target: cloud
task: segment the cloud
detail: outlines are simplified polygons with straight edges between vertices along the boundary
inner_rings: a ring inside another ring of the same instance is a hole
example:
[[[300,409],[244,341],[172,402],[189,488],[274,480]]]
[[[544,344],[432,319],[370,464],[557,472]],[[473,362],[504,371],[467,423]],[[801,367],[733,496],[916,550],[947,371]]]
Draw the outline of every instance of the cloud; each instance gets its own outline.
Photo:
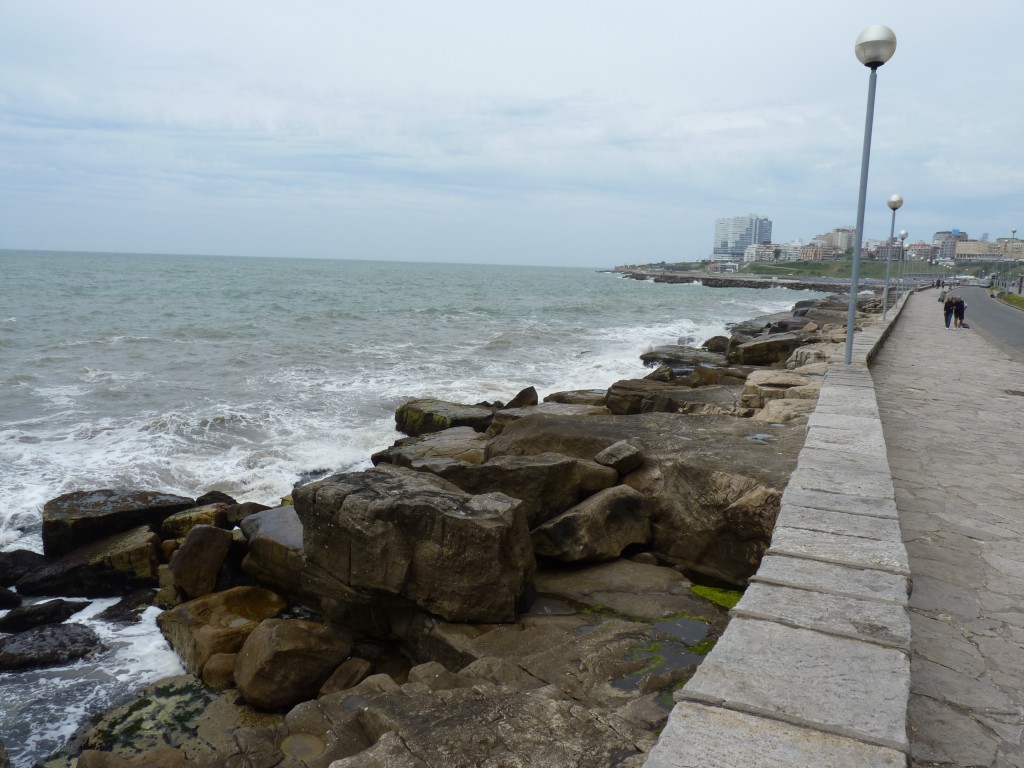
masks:
[[[754,211],[773,217],[777,240],[810,236],[854,221],[868,72],[853,57],[852,42],[862,27],[882,21],[897,30],[898,54],[880,72],[869,191],[868,236],[888,229],[887,196],[898,190],[908,201],[898,215],[916,240],[938,229],[994,230],[1019,213],[1021,149],[1016,139],[1021,109],[1009,95],[1020,90],[1022,74],[1003,64],[1024,9],[999,0],[978,0],[967,14],[922,13],[934,5],[867,0],[853,8],[796,0],[770,4],[736,0],[694,6],[662,0],[631,6],[608,2],[521,3],[508,7],[466,2],[353,5],[308,0],[287,6],[260,1],[155,5],[103,0],[87,4],[59,1],[9,6],[0,33],[0,118],[0,247],[50,247],[246,253],[290,253],[297,241],[316,255],[333,255],[339,237],[365,251],[403,259],[411,251],[487,260],[487,240],[519,243],[524,263],[550,263],[553,254],[596,265],[705,256],[716,218]]]

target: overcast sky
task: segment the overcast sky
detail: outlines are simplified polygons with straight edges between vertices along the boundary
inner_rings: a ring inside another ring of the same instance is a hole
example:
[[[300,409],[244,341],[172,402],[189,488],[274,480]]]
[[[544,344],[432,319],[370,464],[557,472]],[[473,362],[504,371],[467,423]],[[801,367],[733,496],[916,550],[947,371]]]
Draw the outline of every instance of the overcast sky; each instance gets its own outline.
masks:
[[[134,0],[9,0],[0,4],[0,248],[83,250],[588,266],[700,259],[711,253],[715,218],[756,213],[773,219],[775,242],[803,239],[855,222],[869,71],[854,58],[854,40],[870,24],[890,25],[899,40],[894,58],[879,70],[865,236],[888,237],[891,193],[907,199],[895,222],[913,242],[952,227],[996,239],[1024,226],[1024,66],[1021,62],[1024,4],[1018,0],[859,0],[855,3],[814,0],[619,1],[587,0],[341,2],[325,0],[176,0],[159,3]]]

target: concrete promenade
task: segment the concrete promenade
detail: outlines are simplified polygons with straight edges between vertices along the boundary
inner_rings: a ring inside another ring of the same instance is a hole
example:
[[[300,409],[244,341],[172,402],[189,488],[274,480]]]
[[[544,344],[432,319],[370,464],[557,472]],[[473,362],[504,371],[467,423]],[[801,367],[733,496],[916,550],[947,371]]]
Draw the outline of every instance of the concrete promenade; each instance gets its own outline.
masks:
[[[1005,348],[988,343],[976,330],[945,330],[935,290],[914,294],[871,367],[903,535],[914,583],[909,608],[912,628],[911,685],[908,719],[912,766],[981,766],[1003,768],[1024,766],[1022,735],[1024,708],[1024,361],[1012,359]]]

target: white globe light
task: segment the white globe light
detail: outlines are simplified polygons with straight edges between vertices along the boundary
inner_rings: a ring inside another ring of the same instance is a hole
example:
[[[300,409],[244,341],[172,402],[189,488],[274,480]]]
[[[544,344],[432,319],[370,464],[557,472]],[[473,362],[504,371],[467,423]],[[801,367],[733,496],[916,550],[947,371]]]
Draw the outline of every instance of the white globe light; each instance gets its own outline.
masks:
[[[902,206],[904,201],[901,195],[895,194],[889,198],[888,203],[888,207],[894,211],[899,209]]]
[[[895,33],[885,25],[872,25],[861,32],[855,43],[855,52],[859,61],[863,64],[874,69],[886,63],[894,54],[897,43]]]

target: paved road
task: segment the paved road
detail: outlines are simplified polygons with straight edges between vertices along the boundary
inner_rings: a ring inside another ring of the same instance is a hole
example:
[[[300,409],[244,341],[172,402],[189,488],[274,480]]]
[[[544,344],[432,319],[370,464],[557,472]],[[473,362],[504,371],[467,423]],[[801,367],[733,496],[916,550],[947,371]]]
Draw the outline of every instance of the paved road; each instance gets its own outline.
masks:
[[[1024,355],[1015,352],[1014,339],[1000,340],[995,304],[982,289],[964,289],[970,330],[945,330],[936,293],[929,291],[912,296],[894,331],[871,366],[904,540],[908,551],[914,587],[910,603],[912,629],[911,696],[908,716],[913,766],[990,766],[994,768],[1024,768],[1024,468]]]

